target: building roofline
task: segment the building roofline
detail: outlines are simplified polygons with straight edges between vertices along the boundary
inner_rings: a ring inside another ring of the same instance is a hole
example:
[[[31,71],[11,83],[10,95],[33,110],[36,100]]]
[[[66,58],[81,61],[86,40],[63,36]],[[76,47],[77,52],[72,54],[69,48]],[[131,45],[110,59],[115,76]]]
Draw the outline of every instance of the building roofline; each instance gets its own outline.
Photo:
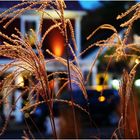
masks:
[[[65,10],[64,13],[64,17],[70,19],[76,18],[80,18],[86,15],[88,13],[86,11],[76,10]],[[49,10],[45,10],[44,14],[44,18],[46,18],[51,19],[52,17],[56,19],[59,19],[60,18],[58,14],[59,13],[61,12],[59,11]],[[30,15],[28,14],[33,15],[41,15],[42,12],[32,11],[29,10],[29,11],[24,12],[23,14],[19,16],[19,17],[23,15]],[[0,13],[1,13],[7,10],[6,8],[0,8]]]

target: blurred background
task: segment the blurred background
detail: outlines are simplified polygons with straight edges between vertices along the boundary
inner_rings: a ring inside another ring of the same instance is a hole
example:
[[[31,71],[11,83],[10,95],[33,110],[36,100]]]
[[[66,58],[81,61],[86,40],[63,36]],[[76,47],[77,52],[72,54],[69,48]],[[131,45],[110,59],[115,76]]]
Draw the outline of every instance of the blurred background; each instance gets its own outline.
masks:
[[[109,60],[109,58],[103,57],[108,54],[111,54],[111,50],[104,50],[102,54],[99,57],[92,71],[88,82],[86,86],[89,100],[87,102],[84,98],[81,91],[77,87],[73,85],[73,95],[75,103],[76,103],[85,108],[91,113],[91,123],[89,117],[78,109],[76,112],[78,117],[77,122],[80,128],[79,131],[81,138],[95,138],[96,133],[100,138],[110,138],[113,132],[117,127],[120,115],[119,112],[119,108],[120,98],[118,92],[122,74],[124,67],[129,71],[134,64],[135,60],[124,61],[126,60],[112,61],[107,71],[106,70]],[[77,0],[74,1],[65,1],[67,7],[65,13],[65,17],[70,19],[74,29],[77,46],[78,47],[77,56],[82,51],[86,49],[89,45],[102,39],[106,39],[113,33],[109,31],[100,31],[93,37],[89,40],[86,39],[89,34],[102,24],[112,24],[123,38],[124,33],[124,28],[120,28],[120,24],[127,20],[131,15],[122,20],[116,20],[116,16],[124,12],[139,1],[107,1]],[[27,97],[24,97],[18,101],[17,107],[13,111],[10,120],[9,126],[5,134],[0,137],[3,138],[20,138],[23,134],[23,130],[28,130],[25,124],[28,124],[32,130],[35,137],[38,138],[43,137],[48,138],[52,138],[52,132],[49,121],[48,116],[49,113],[46,105],[40,105],[31,117],[27,111],[23,116],[23,113],[19,111],[26,102]],[[20,30],[23,35],[28,34],[34,50],[36,52],[34,44],[36,39],[30,31],[31,28],[36,32],[38,32],[39,28],[40,13],[32,13],[31,11],[27,11],[22,15],[18,17],[5,29],[2,27],[3,23],[0,24],[0,30],[9,36],[13,33],[15,33],[14,28],[15,27]],[[46,59],[51,59],[52,57],[46,53],[46,47],[56,55],[66,58],[64,43],[64,39],[58,29],[54,29],[45,39],[42,50]],[[21,89],[16,90],[14,95],[9,97],[9,106],[3,105],[1,107],[1,126],[3,125],[6,117],[7,117],[13,103],[21,95],[24,86],[29,85],[28,75],[25,71],[24,75],[20,75],[16,80],[17,84],[22,81]],[[95,46],[78,58],[85,79],[90,69],[91,65],[100,47]],[[54,106],[55,121],[58,123],[71,122],[71,111],[67,111],[68,105],[64,106],[56,103]],[[130,33],[128,43],[140,43],[140,39],[139,20],[134,23],[134,24]],[[138,109],[140,104],[140,74],[138,70],[134,82],[134,90],[136,93],[136,101],[138,104]],[[38,40],[40,40],[41,36],[45,33],[46,29],[50,27],[53,23],[50,17],[44,16],[42,28],[42,32],[38,36]],[[19,1],[0,1],[0,11],[1,13],[12,6],[21,2]],[[55,71],[67,71],[63,66],[54,63],[48,66],[48,73],[51,73]],[[63,139],[72,136],[73,124],[69,125],[68,134],[62,134]],[[67,87],[61,97],[61,99],[65,99],[70,100],[69,91]],[[63,83],[55,81],[50,86],[55,86],[54,91],[55,93]],[[0,57],[0,64],[4,64],[11,61],[8,58]],[[51,9],[45,10],[55,18],[58,19],[58,18]],[[63,131],[67,128],[58,126],[57,131]],[[0,77],[1,81],[10,71]],[[70,31],[68,31],[69,43],[71,43],[70,35]],[[0,41],[0,45],[5,40],[1,36]],[[62,117],[60,122],[59,116],[65,116],[65,119]],[[100,96],[101,91],[104,93]],[[18,128],[19,132],[16,132]],[[100,129],[100,132],[97,130]]]

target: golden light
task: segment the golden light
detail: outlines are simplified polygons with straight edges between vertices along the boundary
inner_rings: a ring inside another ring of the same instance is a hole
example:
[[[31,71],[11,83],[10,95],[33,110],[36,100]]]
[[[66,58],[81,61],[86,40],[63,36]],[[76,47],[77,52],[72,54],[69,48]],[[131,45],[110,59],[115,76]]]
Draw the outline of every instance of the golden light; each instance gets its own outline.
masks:
[[[96,89],[99,93],[102,89],[103,91],[103,86],[99,85],[97,85],[96,88]]]
[[[137,64],[139,64],[140,63],[139,59],[136,59],[135,62]]]
[[[104,102],[106,98],[103,96],[101,96],[98,98],[99,102]]]
[[[96,76],[96,81],[97,85],[104,85],[102,84],[107,85],[108,81],[110,77],[109,73],[98,73]]]
[[[25,118],[29,118],[29,113],[26,113],[24,114]]]
[[[49,83],[49,85],[50,89],[54,89],[54,82],[55,84],[54,80],[51,80]]]
[[[53,53],[57,56],[62,56],[63,52],[63,50],[61,49],[63,49],[60,43],[58,42],[56,42],[55,46],[54,44]]]
[[[105,89],[108,89],[108,85],[97,85],[93,88],[96,90],[99,92],[100,92]]]
[[[64,51],[64,39],[60,32],[58,30],[54,30],[54,32],[52,34],[51,39],[50,37],[51,41],[51,48],[53,53],[57,56],[62,56]]]
[[[28,35],[29,39],[31,45],[34,45],[37,39],[34,33],[33,29],[30,29],[30,31],[28,31]]]

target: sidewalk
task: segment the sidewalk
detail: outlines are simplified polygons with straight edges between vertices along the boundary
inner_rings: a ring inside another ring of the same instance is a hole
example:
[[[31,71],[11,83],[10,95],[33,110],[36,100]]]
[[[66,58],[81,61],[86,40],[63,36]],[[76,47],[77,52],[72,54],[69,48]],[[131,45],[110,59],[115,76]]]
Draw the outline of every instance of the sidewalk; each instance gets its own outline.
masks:
[[[5,132],[1,137],[0,135],[0,139],[22,139],[24,135],[23,131],[24,131],[25,129],[28,134],[30,139],[50,139],[54,137],[52,136],[46,135],[45,132],[46,131],[40,132],[34,130],[30,130],[32,131],[32,137],[29,133],[29,131],[28,131],[26,126],[22,124],[14,124],[14,122],[13,122],[8,126],[8,130],[7,128]],[[86,139],[93,139],[97,138],[102,139],[102,138],[105,139],[110,139],[112,135],[114,130],[115,130],[115,127],[109,126],[105,127],[101,127],[97,129],[97,128],[86,127],[82,129],[81,128],[81,132],[79,138]]]

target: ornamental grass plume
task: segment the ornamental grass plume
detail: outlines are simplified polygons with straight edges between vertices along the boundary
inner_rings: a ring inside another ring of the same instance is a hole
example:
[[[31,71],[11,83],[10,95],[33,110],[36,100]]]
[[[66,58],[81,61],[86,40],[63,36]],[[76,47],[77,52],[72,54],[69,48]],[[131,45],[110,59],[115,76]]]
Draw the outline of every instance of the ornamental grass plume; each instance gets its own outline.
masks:
[[[121,99],[121,104],[120,102],[121,108],[121,115],[120,126],[117,126],[123,130],[123,137],[126,138],[139,138],[138,120],[138,116],[137,111],[138,113],[138,107],[137,100],[135,100],[136,97],[132,88],[133,84],[133,82],[135,75],[136,71],[135,70],[137,63],[132,70],[131,70],[129,74],[128,73],[127,71],[124,71],[123,76],[122,84],[119,91]]]
[[[39,26],[39,32],[36,33],[34,30],[30,29],[30,30],[35,38],[34,46],[35,46],[37,53],[35,53],[31,43],[28,35],[23,35],[16,27],[15,29],[16,33],[8,36],[0,31],[0,35],[4,40],[0,46],[0,56],[10,58],[11,62],[6,64],[2,64],[1,67],[0,76],[4,75],[8,70],[12,69],[12,72],[5,77],[1,82],[2,87],[1,94],[5,93],[3,96],[2,102],[6,102],[5,101],[9,95],[13,94],[15,90],[20,87],[21,83],[17,83],[20,85],[15,85],[14,83],[16,79],[19,75],[24,75],[25,71],[29,78],[33,75],[34,79],[30,78],[30,87],[28,86],[24,87],[24,91],[20,97],[24,96],[28,91],[28,96],[32,97],[30,102],[27,102],[25,106],[20,110],[24,111],[31,108],[30,114],[34,112],[38,104],[40,104],[39,98],[40,96],[44,99],[41,103],[45,103],[49,106],[50,118],[53,132],[56,139],[57,137],[54,120],[53,106],[53,102],[56,101],[66,103],[69,101],[54,99],[54,94],[53,96],[51,91],[50,84],[52,80],[56,79],[60,81],[65,81],[56,94],[57,99],[61,94],[63,90],[69,83],[72,91],[71,83],[77,84],[83,93],[83,96],[87,99],[86,89],[84,85],[84,81],[83,76],[78,63],[77,58],[75,54],[75,50],[77,50],[74,32],[70,19],[65,19],[64,14],[64,10],[66,7],[64,1],[57,0],[55,1],[26,1],[18,4],[7,10],[0,15],[1,20],[0,23],[3,24],[3,27],[6,28],[8,27],[10,23],[25,12],[29,11],[36,11],[41,13],[41,18]],[[58,28],[60,32],[63,36],[65,40],[65,45],[67,49],[67,58],[59,57],[54,54],[47,49],[46,50],[47,53],[52,56],[52,59],[46,60],[43,54],[42,50],[42,46],[45,39],[48,34],[55,28]],[[54,63],[54,62],[58,63],[64,66],[64,67],[69,68],[67,72],[60,71],[51,73],[52,74],[47,74],[47,64],[50,63]],[[41,33],[44,15],[50,17],[54,24],[49,28],[45,32],[42,36],[40,40],[36,37]],[[54,19],[54,18],[44,10],[49,8],[55,11],[59,18],[59,20]],[[75,124],[76,124],[74,107],[76,106],[84,111],[89,115],[87,111],[78,105],[75,104],[72,98],[72,104],[74,119]],[[69,40],[67,36],[67,30],[69,28],[72,41],[72,44],[69,44]],[[70,61],[69,55],[69,50],[72,54],[75,60]],[[6,127],[9,119],[8,118],[1,132],[2,135]],[[61,74],[67,75],[68,78],[60,77],[59,76],[57,76]],[[76,137],[78,137],[77,132],[76,125],[75,128]],[[70,46],[73,45],[74,49]],[[53,79],[49,77],[54,77]],[[19,98],[15,101],[17,102]],[[12,108],[11,110],[10,114],[12,112]],[[76,65],[74,64],[76,61]],[[16,102],[15,105],[16,107]]]
[[[124,42],[128,41],[127,40],[127,38],[130,32],[135,21],[139,19],[140,17],[139,11],[140,9],[140,3],[138,3],[136,4],[129,9],[125,12],[120,14],[120,15],[117,16],[117,20],[120,19],[121,19],[129,15],[130,16],[132,17],[128,18],[130,19],[120,25],[122,27],[126,27],[127,29],[125,31],[125,35],[123,41]]]
[[[138,115],[138,105],[137,101],[136,96],[133,89],[133,82],[135,77],[136,71],[136,69],[138,65],[138,64],[139,63],[135,64],[129,74],[125,69],[123,72],[122,80],[120,86],[119,90],[120,100],[120,104],[119,108],[120,118],[118,125],[118,127],[114,132],[112,135],[112,138],[123,138],[130,139],[128,138],[134,139],[139,138],[139,132]]]
[[[127,70],[124,70],[122,77],[122,82],[120,85],[119,92],[121,101],[120,104],[121,109],[120,112],[120,120],[118,126],[118,127],[114,132],[112,136],[112,138],[116,138],[117,139],[121,137],[122,138],[139,138],[139,134],[138,115],[138,106],[137,102],[136,95],[134,95],[133,87],[133,83],[135,76],[135,74],[138,69],[135,69],[138,67],[139,63],[139,48],[140,44],[137,44],[133,42],[129,43],[127,41],[134,22],[140,18],[139,12],[140,10],[139,5],[140,7],[140,3],[137,4],[133,6],[124,13],[123,13],[117,17],[117,19],[121,19],[127,16],[131,13],[133,13],[131,18],[127,21],[120,25],[122,27],[126,27],[123,37],[120,37],[118,32],[117,31],[112,25],[106,24],[100,26],[87,37],[87,39],[89,39],[93,36],[94,36],[97,31],[100,30],[105,29],[114,31],[113,32],[113,33],[110,37],[105,40],[99,40],[98,42],[91,44],[87,50],[96,45],[100,47],[101,48],[105,48],[107,47],[108,49],[112,48],[114,49],[111,55],[105,57],[110,57],[108,64],[109,63],[114,59],[117,61],[119,61],[123,59],[126,61],[134,60],[133,64],[135,65],[131,68],[129,68],[130,72],[127,72]],[[99,51],[101,50],[100,48]]]

